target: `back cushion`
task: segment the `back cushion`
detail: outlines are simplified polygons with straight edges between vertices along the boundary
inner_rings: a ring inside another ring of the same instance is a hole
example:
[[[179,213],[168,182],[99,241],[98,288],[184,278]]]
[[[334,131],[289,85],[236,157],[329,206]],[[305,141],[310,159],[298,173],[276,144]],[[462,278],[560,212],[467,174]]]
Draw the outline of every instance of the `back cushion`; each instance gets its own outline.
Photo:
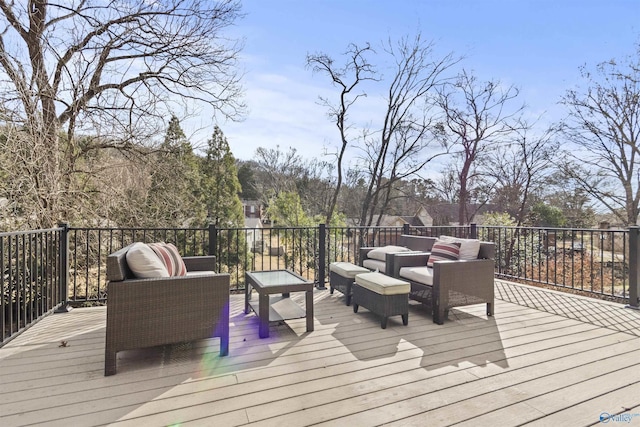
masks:
[[[480,247],[480,241],[477,239],[465,239],[448,236],[439,236],[439,240],[446,242],[457,242],[461,244],[460,249],[460,260],[474,260],[478,258]]]
[[[457,242],[436,242],[433,247],[430,255],[427,262],[427,267],[433,268],[433,264],[435,261],[452,260],[458,260],[460,256],[460,251],[461,243]]]
[[[389,246],[380,247],[372,250],[368,252],[367,257],[372,259],[376,259],[382,261],[386,260],[386,253],[405,252],[411,250],[405,247],[399,246],[387,245]]]
[[[170,276],[185,276],[187,272],[185,264],[177,249],[174,245],[169,243],[160,242],[147,244],[155,253],[162,262]]]
[[[127,250],[126,258],[129,268],[137,278],[152,278],[171,277],[163,263],[153,250],[147,245],[141,242],[136,242]]]

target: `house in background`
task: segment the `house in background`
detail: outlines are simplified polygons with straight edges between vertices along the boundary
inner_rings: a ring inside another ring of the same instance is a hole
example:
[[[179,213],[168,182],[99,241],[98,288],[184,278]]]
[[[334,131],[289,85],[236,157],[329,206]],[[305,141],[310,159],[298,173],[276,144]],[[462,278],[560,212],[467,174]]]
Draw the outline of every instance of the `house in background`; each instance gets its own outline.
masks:
[[[417,227],[424,226],[429,226],[433,225],[433,220],[432,218],[424,207],[421,207],[413,216],[395,215],[390,215],[374,216],[372,223],[373,226],[388,227],[402,227],[406,224]],[[357,225],[357,220],[352,220],[353,225]]]
[[[244,215],[245,218],[256,218],[263,219],[263,209],[262,205],[259,201],[255,200],[242,200],[242,203]]]
[[[245,218],[244,223],[245,230],[245,234],[247,246],[253,252],[262,252],[263,238],[263,226],[261,218]]]

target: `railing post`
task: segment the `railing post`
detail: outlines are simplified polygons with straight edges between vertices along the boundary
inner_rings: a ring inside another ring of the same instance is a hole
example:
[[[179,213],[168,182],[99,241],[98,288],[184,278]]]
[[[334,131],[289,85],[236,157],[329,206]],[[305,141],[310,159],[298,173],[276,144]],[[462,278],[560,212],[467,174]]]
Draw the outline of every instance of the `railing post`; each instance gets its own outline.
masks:
[[[640,302],[639,298],[640,290],[640,227],[636,226],[630,226],[629,231],[629,304],[624,307],[639,310],[640,310]]]
[[[217,249],[217,227],[213,224],[210,223],[208,227],[209,239],[208,251],[207,255],[216,255],[215,252],[216,247]]]
[[[403,229],[402,234],[407,235],[411,234],[410,233],[410,225],[408,223],[404,223],[406,224],[403,224]]]
[[[326,224],[319,224],[319,228],[318,230],[319,234],[318,243],[319,246],[318,251],[319,262],[318,263],[318,278],[317,289],[326,289],[325,284],[326,257]]]
[[[55,313],[65,313],[71,311],[67,304],[68,300],[69,256],[69,224],[64,222],[58,223],[58,227],[61,228],[58,249],[59,268],[58,271],[59,297],[61,304],[55,311]]]
[[[470,238],[473,239],[477,239],[478,237],[477,228],[477,224],[473,223],[471,224],[470,225]]]

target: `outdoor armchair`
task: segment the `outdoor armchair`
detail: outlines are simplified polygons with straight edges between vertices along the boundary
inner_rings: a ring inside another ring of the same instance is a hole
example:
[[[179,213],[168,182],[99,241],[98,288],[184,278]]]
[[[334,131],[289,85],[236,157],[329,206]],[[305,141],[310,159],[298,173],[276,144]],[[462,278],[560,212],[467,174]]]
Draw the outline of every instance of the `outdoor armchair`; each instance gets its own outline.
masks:
[[[182,258],[187,270],[187,276],[150,278],[139,279],[135,277],[127,263],[126,254],[131,245],[107,256],[107,265],[108,294],[105,356],[105,375],[112,375],[116,373],[116,357],[118,351],[142,348],[197,340],[215,337],[220,337],[220,356],[228,355],[229,339],[229,299],[230,275],[214,273],[215,263],[215,256],[187,257]]]

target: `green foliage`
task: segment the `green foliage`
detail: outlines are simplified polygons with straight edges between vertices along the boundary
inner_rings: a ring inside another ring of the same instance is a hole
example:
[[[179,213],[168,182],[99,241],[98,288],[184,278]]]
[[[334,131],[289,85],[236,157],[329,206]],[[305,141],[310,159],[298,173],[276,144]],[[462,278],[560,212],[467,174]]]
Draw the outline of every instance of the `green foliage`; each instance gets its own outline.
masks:
[[[236,163],[225,136],[220,128],[216,125],[212,138],[208,140],[208,146],[205,158],[201,161],[203,200],[207,210],[208,222],[220,228],[239,228],[244,227],[244,215],[239,195],[241,188],[237,174]],[[216,248],[216,254],[227,271],[231,271],[241,265],[246,265],[247,260],[246,241],[245,236],[240,233],[237,237],[228,233],[221,233],[218,238],[218,248]]]
[[[226,138],[220,128],[216,125],[212,138],[208,140],[208,146],[205,157],[202,161],[203,187],[203,198],[207,211],[208,221],[219,227],[242,227],[244,223],[244,215],[242,209],[242,204],[239,197],[241,190],[234,158],[231,152]]]
[[[516,222],[514,218],[508,213],[504,212],[491,212],[483,215],[483,226],[504,226],[511,227],[516,226]]]
[[[241,198],[245,200],[259,200],[260,195],[257,189],[256,184],[256,180],[254,172],[250,163],[248,162],[244,162],[239,165],[238,170],[238,179],[240,183],[241,187]]]
[[[295,192],[281,192],[272,200],[267,211],[268,214],[276,226],[291,227],[305,227],[315,225],[315,220],[311,218],[304,212],[299,194]]]
[[[555,206],[548,205],[544,203],[537,203],[532,207],[531,216],[531,221],[534,226],[547,227],[563,227],[566,223],[566,219],[561,209]]]
[[[150,165],[151,181],[147,194],[145,213],[137,220],[150,226],[166,227],[171,226],[183,227],[204,223],[205,213],[201,200],[201,181],[198,158],[194,153],[191,145],[186,138],[177,117],[173,116],[170,120],[164,140],[159,151],[152,156]]]
[[[540,239],[540,234],[533,230],[516,226],[517,222],[507,213],[491,213],[484,216],[485,220],[479,230],[478,239],[495,243],[496,252],[495,257],[496,265],[500,273],[508,276],[521,277],[527,269],[537,264],[539,260],[544,258],[542,241]]]

